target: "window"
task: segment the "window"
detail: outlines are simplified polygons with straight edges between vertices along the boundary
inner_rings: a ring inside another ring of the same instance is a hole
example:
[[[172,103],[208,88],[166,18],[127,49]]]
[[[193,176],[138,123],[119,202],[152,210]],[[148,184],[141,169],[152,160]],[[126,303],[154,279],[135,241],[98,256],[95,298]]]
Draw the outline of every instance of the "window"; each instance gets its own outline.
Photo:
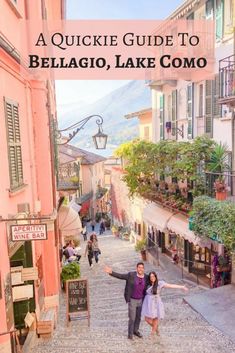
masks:
[[[191,84],[187,86],[187,111],[188,129],[188,138],[191,139],[193,138],[193,84]]]
[[[5,100],[5,110],[7,130],[8,146],[9,165],[10,179],[10,189],[14,189],[22,185],[23,185],[23,170],[22,157],[21,142],[20,131],[19,112],[17,103],[11,101]]]
[[[164,95],[161,95],[160,98],[160,140],[163,140],[164,138],[164,127],[165,123],[164,114]]]
[[[203,87],[203,84],[200,84],[199,87],[199,98],[198,102],[199,104],[198,111],[199,117],[202,117],[203,115],[203,89],[204,91]]]
[[[208,19],[213,20],[214,12],[214,0],[208,0],[206,3],[206,19]]]
[[[194,12],[191,13],[191,14],[187,16],[187,20],[194,20]]]
[[[167,100],[167,120],[169,121],[173,120],[171,119],[172,109],[172,96],[170,95],[168,95]]]
[[[224,0],[216,0],[216,39],[218,40],[222,39],[223,35],[224,21]]]
[[[150,137],[149,134],[149,129],[150,131],[149,126],[144,126],[144,139],[149,141]]]

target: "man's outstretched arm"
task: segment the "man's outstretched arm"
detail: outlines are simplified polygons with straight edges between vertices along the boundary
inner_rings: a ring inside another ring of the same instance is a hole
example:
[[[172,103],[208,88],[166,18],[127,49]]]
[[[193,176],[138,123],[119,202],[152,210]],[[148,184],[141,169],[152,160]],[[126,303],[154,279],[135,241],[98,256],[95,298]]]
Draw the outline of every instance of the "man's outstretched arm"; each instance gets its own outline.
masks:
[[[104,271],[110,275],[116,278],[126,280],[128,279],[128,273],[126,274],[121,274],[113,271],[111,267],[105,266]]]

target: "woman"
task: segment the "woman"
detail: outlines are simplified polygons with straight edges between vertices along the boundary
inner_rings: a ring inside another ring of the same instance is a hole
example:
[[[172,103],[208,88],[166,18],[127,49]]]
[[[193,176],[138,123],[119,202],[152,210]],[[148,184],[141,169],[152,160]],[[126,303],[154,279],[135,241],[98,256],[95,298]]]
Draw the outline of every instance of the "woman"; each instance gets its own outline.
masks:
[[[154,272],[150,272],[149,277],[149,282],[150,284],[146,291],[146,295],[143,302],[142,309],[142,316],[145,317],[145,321],[152,327],[151,333],[151,337],[153,337],[157,334],[159,334],[158,329],[158,320],[164,318],[165,313],[163,304],[160,296],[160,292],[162,288],[181,289],[188,292],[188,288],[185,286],[173,284],[169,284],[164,281],[158,281],[157,274]]]
[[[95,258],[95,262],[98,263],[99,259],[99,254],[101,253],[99,247],[98,241],[96,233],[92,233],[90,237],[90,240],[92,243],[93,254]]]
[[[87,254],[88,258],[88,262],[91,268],[93,267],[92,258],[93,260],[93,252],[92,241],[90,240],[88,240],[85,251],[85,258]]]

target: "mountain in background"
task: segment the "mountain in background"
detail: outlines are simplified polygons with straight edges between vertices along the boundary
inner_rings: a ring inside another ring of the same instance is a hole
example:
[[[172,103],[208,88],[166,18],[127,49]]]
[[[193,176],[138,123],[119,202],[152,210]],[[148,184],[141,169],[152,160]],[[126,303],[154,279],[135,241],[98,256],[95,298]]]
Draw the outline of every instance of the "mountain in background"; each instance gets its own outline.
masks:
[[[103,129],[104,133],[108,134],[108,141],[107,148],[114,149],[122,143],[133,139],[138,136],[138,119],[135,118],[127,120],[123,115],[147,108],[151,107],[151,93],[149,87],[147,87],[144,81],[132,81],[127,84],[117,89],[95,102],[89,105],[85,105],[80,102],[72,104],[71,109],[67,106],[63,113],[59,114],[59,128],[62,129],[75,123],[90,115],[95,114],[101,115],[104,120]],[[87,124],[82,131],[79,132],[76,137],[72,140],[72,144],[85,149],[93,149],[94,145],[91,137],[98,131],[94,117]],[[60,108],[64,108],[61,105]]]

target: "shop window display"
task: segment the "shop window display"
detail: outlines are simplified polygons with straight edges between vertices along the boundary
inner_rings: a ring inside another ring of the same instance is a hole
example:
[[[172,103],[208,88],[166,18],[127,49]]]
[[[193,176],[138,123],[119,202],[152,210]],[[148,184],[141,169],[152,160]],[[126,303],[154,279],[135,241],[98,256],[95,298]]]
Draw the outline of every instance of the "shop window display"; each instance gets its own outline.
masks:
[[[210,250],[207,248],[202,248],[197,245],[193,245],[192,258],[193,262],[192,265],[192,269],[194,273],[205,274],[209,279],[211,275],[211,272],[210,267],[211,269],[210,263],[211,259],[210,254]]]

